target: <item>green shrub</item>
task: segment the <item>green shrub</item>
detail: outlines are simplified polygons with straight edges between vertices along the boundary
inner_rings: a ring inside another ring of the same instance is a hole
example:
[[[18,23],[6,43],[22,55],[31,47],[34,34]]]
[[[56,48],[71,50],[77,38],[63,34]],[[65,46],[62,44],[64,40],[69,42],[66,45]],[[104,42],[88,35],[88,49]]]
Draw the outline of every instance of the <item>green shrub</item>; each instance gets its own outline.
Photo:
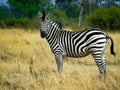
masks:
[[[18,18],[18,19],[13,17],[11,18],[7,18],[3,20],[1,20],[0,25],[1,28],[13,28],[14,27],[19,28],[23,28],[34,29],[38,28],[38,18],[34,17],[36,18],[30,19],[25,17],[23,18]]]
[[[119,7],[115,7],[113,6],[109,8],[102,8],[98,9],[93,13],[89,16],[89,18],[90,26],[94,27],[98,27],[99,28],[113,30],[120,29],[120,8]]]

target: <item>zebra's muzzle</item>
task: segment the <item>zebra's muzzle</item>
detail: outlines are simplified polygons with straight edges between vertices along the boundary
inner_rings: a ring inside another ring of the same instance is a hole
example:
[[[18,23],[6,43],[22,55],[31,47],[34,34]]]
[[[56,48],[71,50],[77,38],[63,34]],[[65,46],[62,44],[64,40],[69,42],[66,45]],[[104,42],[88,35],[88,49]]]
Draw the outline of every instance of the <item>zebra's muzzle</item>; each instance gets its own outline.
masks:
[[[41,37],[44,38],[46,37],[46,33],[45,32],[41,32]]]

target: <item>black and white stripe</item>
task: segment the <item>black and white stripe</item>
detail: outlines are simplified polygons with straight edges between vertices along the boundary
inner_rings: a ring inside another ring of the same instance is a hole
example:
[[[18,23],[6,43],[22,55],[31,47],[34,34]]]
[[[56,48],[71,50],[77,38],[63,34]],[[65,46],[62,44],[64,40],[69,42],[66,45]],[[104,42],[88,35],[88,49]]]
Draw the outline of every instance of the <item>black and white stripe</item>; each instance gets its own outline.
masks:
[[[62,71],[62,67],[63,59],[62,61],[63,56],[72,57],[84,57],[90,54],[92,55],[99,69],[100,73],[101,74],[105,76],[106,74],[107,67],[106,62],[106,51],[109,38],[110,39],[112,43],[111,44],[111,54],[115,55],[113,47],[114,47],[114,44],[112,38],[103,31],[99,29],[95,28],[81,31],[77,32],[72,32],[64,30],[63,31],[61,25],[57,22],[52,21],[49,19],[49,15],[50,14],[46,15],[43,13],[39,13],[40,21],[40,28],[41,36],[45,36],[43,37],[44,39],[45,37],[49,44],[51,49],[55,56],[58,68],[59,73],[60,72]]]

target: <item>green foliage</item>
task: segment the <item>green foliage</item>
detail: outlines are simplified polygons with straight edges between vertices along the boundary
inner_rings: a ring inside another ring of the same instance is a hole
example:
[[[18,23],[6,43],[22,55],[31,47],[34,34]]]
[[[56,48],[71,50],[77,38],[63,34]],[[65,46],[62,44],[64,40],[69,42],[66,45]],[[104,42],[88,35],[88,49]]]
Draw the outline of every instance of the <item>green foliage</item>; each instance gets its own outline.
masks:
[[[79,5],[75,4],[75,1],[73,0],[56,0],[56,4],[57,6],[60,10],[64,10],[67,16],[71,18],[71,17],[74,18],[78,17],[79,15],[80,9]]]
[[[26,17],[17,19],[12,17],[13,18],[6,18],[4,21],[3,19],[1,24],[0,22],[0,27],[3,28],[7,28],[5,27],[10,28],[14,27],[19,28],[26,28],[33,29],[38,28],[38,19],[36,18],[31,19],[27,18]]]
[[[46,11],[49,13],[50,13],[51,19],[52,20],[59,22],[64,25],[68,24],[67,23],[68,18],[65,12],[65,11],[60,10],[56,9],[51,9]]]
[[[67,11],[66,9],[66,13],[68,17],[77,18],[78,17],[80,12],[80,8],[77,6],[68,4],[67,6],[66,4]]]
[[[8,11],[10,10],[7,10],[4,8],[0,6],[0,21],[7,18],[8,17],[12,17],[12,14]]]
[[[89,16],[89,21],[91,26],[94,27],[98,27],[99,28],[112,30],[115,29],[113,30],[120,29],[120,8],[119,7],[115,7],[113,6],[109,8],[102,8],[98,9],[93,13]]]
[[[49,4],[51,2],[48,0],[8,0],[8,2],[13,12],[16,17],[24,17],[25,16],[29,18],[32,18],[37,15],[38,12],[41,8],[42,10],[42,7]]]
[[[74,18],[76,17],[71,17],[67,16],[66,12],[62,10],[55,9],[51,9],[46,11],[49,12],[51,17],[51,20],[53,20],[61,23],[64,29],[64,27],[67,28],[65,27],[70,28],[74,30],[80,30],[80,27],[78,25],[78,17]]]
[[[9,28],[13,27],[28,28],[33,29],[38,28],[38,20],[39,20],[37,16],[39,11],[40,10],[44,7],[49,7],[50,5],[50,0],[8,0],[9,5],[10,7],[10,11],[1,7],[0,8],[0,27],[3,28],[7,28],[5,27]]]

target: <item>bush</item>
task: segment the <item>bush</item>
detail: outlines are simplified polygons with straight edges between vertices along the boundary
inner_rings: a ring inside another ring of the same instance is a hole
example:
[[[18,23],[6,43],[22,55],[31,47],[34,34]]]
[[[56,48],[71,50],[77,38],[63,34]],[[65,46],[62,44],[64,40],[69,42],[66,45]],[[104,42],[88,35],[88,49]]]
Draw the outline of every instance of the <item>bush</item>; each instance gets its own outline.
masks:
[[[11,18],[7,18],[3,20],[1,20],[0,25],[1,28],[13,28],[14,27],[19,28],[23,28],[34,29],[38,28],[38,18],[34,17],[36,18],[30,19],[25,17],[23,18],[18,18],[18,19],[13,17]]]
[[[102,29],[106,29],[113,30],[120,29],[120,8],[118,7],[113,6],[109,8],[102,8],[98,9],[93,13],[89,16],[89,18],[90,26],[95,27],[101,28]]]

